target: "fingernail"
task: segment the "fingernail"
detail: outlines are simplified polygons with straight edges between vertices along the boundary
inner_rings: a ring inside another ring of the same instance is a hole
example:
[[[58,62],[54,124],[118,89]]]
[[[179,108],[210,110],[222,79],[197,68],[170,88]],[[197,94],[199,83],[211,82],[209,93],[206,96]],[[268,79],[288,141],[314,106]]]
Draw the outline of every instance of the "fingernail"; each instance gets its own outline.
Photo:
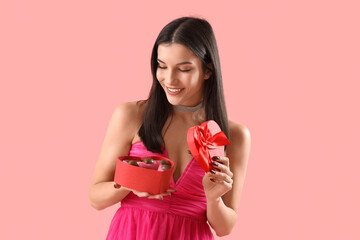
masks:
[[[220,159],[219,156],[213,156],[212,159],[215,160],[219,160]]]
[[[212,169],[209,171],[214,174],[215,174],[215,171]]]
[[[218,163],[217,162],[213,162],[211,163],[215,166],[218,166]]]

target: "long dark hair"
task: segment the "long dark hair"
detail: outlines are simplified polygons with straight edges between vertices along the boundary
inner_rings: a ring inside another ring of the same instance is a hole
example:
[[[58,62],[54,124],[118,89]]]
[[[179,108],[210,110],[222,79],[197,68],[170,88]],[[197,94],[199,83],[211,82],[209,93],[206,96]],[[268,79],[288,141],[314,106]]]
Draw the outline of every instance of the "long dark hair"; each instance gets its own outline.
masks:
[[[181,17],[167,24],[160,32],[156,40],[152,51],[151,60],[151,67],[153,78],[153,83],[149,95],[144,113],[143,122],[139,130],[138,134],[146,147],[149,151],[161,153],[163,149],[164,141],[162,134],[162,130],[169,116],[173,115],[173,110],[172,106],[168,101],[165,93],[156,76],[158,64],[157,60],[158,54],[158,46],[163,43],[168,44],[176,43],[184,45],[192,51],[197,57],[201,59],[202,63],[203,73],[207,70],[212,71],[211,77],[204,82],[203,98],[206,115],[206,120],[213,120],[217,122],[221,129],[229,139],[228,121],[222,83],[222,78],[219,58],[216,40],[213,30],[210,24],[204,19],[192,17]],[[210,62],[214,68],[211,69],[207,66]]]

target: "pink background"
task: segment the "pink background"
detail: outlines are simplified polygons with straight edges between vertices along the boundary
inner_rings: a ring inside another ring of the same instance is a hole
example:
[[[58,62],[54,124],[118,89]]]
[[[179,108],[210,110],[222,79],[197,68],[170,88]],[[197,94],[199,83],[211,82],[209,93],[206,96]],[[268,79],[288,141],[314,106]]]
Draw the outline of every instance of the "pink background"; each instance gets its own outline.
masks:
[[[112,111],[119,103],[146,98],[151,85],[150,56],[155,39],[164,25],[178,17],[192,15],[206,18],[212,25],[218,42],[227,105],[229,117],[246,125],[251,130],[252,146],[246,179],[240,204],[238,222],[231,235],[220,239],[359,239],[360,206],[359,151],[360,136],[359,97],[360,64],[359,5],[355,1],[225,1],[114,1],[35,1],[1,0],[0,5],[0,101],[1,117],[0,132],[2,164],[0,177],[1,201],[1,222],[0,239],[104,239],[118,204],[98,212],[88,203],[88,188]]]

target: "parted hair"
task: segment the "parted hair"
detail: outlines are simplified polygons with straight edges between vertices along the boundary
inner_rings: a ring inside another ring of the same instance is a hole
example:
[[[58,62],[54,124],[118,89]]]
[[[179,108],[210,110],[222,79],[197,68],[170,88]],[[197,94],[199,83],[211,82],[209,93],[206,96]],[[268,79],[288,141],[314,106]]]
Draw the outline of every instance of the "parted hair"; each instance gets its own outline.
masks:
[[[153,47],[151,57],[151,68],[153,79],[152,85],[146,104],[143,117],[143,121],[138,133],[142,141],[148,150],[154,152],[161,153],[164,145],[164,139],[162,135],[162,130],[167,120],[173,113],[172,105],[168,101],[165,93],[156,76],[158,64],[158,46],[163,43],[166,44],[178,43],[183,45],[192,51],[202,62],[202,68],[204,73],[207,69],[212,72],[211,76],[204,82],[203,97],[206,118],[205,121],[209,120],[213,120],[217,122],[221,129],[229,139],[228,119],[227,114],[223,90],[222,78],[217,44],[213,30],[209,22],[204,19],[195,17],[182,17],[174,20],[169,23],[162,29],[157,38]],[[209,62],[212,66],[212,69],[208,67]]]

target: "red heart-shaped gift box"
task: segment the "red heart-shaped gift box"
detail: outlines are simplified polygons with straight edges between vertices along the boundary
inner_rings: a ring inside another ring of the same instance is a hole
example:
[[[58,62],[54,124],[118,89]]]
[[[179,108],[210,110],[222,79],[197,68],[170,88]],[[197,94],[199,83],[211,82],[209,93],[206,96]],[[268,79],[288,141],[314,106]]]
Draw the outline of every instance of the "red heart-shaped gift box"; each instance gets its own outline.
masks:
[[[146,156],[142,157],[130,156],[119,156],[117,159],[114,180],[119,185],[132,189],[143,192],[147,192],[150,194],[155,194],[164,193],[170,187],[174,164],[171,160],[165,157],[155,156]],[[131,160],[140,161],[145,159],[150,158],[154,160],[165,160],[169,162],[171,166],[169,169],[161,171],[131,165],[123,160]]]
[[[222,132],[218,124],[214,120],[209,120],[199,125],[189,128],[187,134],[187,142],[190,150],[192,154],[195,159],[204,170],[205,172],[209,172],[211,168],[212,164],[212,156],[224,156],[224,145],[230,145],[230,143],[226,136],[224,132]]]

